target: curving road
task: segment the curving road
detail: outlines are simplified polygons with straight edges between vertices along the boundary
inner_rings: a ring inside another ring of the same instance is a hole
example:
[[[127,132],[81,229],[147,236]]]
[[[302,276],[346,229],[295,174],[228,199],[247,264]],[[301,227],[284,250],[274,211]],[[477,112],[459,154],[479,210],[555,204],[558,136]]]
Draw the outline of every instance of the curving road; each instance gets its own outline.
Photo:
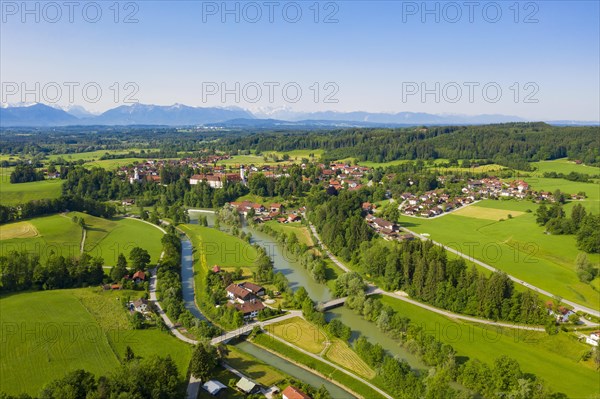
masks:
[[[460,256],[482,267],[494,272],[500,270],[490,265],[476,259],[470,256],[452,248],[444,246],[444,245],[420,234],[403,227],[402,230],[412,234],[422,240],[429,240],[434,244],[443,248],[450,252]],[[592,309],[569,300],[562,299],[562,302],[571,306],[576,311],[581,311],[600,318],[600,311],[598,310]],[[555,297],[555,295],[549,292],[526,282],[511,275],[506,275],[514,282],[524,286],[534,291],[549,297]]]

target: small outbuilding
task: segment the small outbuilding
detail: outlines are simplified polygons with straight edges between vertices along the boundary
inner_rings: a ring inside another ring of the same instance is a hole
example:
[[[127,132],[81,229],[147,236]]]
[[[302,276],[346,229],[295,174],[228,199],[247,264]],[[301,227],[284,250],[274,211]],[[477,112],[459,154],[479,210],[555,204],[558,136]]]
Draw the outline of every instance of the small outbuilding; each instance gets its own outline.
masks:
[[[256,383],[251,380],[244,377],[243,377],[236,383],[236,387],[242,391],[247,394],[252,394],[257,392],[260,390],[260,386]]]
[[[214,380],[210,380],[206,382],[205,382],[202,387],[208,392],[215,397],[222,389],[226,389],[226,385],[222,384],[220,381]]]

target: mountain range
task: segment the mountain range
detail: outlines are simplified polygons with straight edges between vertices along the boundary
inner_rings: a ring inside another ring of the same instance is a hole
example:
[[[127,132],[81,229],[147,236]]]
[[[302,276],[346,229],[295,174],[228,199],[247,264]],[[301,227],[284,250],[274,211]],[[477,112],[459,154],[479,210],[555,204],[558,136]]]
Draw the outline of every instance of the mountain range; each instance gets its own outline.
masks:
[[[353,127],[403,126],[419,125],[484,124],[514,122],[523,122],[527,120],[516,116],[493,114],[469,115],[402,112],[396,113],[344,112],[327,111],[317,112],[296,112],[286,107],[274,109],[260,109],[253,112],[237,107],[195,107],[179,104],[168,106],[137,104],[119,106],[96,115],[77,105],[63,108],[39,103],[29,104],[3,105],[0,109],[0,127],[43,127],[89,125],[123,126],[128,125],[199,126],[230,128],[250,128]],[[557,124],[577,125],[582,124],[598,124],[598,122],[581,121],[557,121]]]

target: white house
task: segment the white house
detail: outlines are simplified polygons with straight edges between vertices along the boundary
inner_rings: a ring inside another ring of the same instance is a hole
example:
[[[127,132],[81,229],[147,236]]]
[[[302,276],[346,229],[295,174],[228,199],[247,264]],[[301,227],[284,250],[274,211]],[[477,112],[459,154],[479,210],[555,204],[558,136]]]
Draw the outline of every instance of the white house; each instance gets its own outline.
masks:
[[[590,333],[588,337],[586,337],[586,343],[591,345],[594,346],[598,346],[600,341],[600,329],[599,331],[595,331],[591,333]]]

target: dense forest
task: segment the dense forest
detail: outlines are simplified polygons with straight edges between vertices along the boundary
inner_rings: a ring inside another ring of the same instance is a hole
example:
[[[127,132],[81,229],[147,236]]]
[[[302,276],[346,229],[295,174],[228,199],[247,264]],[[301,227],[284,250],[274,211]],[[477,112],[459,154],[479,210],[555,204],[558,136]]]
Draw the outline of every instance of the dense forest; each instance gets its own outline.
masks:
[[[401,159],[411,160],[444,158],[453,159],[489,159],[499,164],[518,169],[528,170],[527,162],[562,158],[579,159],[588,164],[600,164],[600,156],[598,148],[598,127],[556,127],[541,123],[512,123],[506,124],[479,126],[458,126],[387,129],[349,129],[325,132],[318,132],[298,134],[292,133],[266,133],[249,135],[244,137],[224,138],[222,142],[225,149],[232,151],[252,149],[259,153],[269,151],[288,151],[300,149],[314,150],[321,149],[326,151],[325,157],[330,160],[352,158],[362,161],[385,162]]]
[[[392,291],[400,289],[408,292],[410,296],[442,308],[457,312],[486,318],[524,323],[544,324],[549,320],[537,295],[528,291],[522,293],[514,290],[513,283],[504,273],[493,273],[489,278],[474,268],[468,269],[463,259],[448,259],[445,250],[427,241],[389,242],[375,236],[361,215],[361,206],[364,193],[344,191],[337,195],[328,196],[321,193],[316,201],[313,197],[309,202],[314,204],[310,209],[309,218],[319,231],[323,240],[328,247],[344,259],[356,265],[366,274],[380,280],[383,288]],[[347,295],[347,292],[338,292],[337,295]]]
[[[597,126],[577,126],[565,127],[553,126],[541,123],[512,123],[491,125],[410,127],[406,128],[357,128],[301,131],[289,130],[229,130],[211,131],[199,129],[184,129],[153,127],[117,127],[55,128],[50,131],[42,129],[3,129],[0,144],[3,154],[24,156],[38,161],[52,154],[72,154],[94,151],[124,150],[130,153],[118,155],[99,155],[103,159],[126,157],[147,158],[158,156],[198,156],[223,151],[233,154],[263,153],[268,151],[325,150],[325,160],[352,158],[362,161],[385,162],[400,159],[412,160],[441,158],[491,161],[505,166],[528,171],[527,162],[562,158],[577,159],[589,165],[600,164],[600,158]],[[1,166],[9,166],[12,162],[4,160]],[[57,165],[65,163],[65,159],[57,161]],[[140,150],[130,152],[132,147]]]

